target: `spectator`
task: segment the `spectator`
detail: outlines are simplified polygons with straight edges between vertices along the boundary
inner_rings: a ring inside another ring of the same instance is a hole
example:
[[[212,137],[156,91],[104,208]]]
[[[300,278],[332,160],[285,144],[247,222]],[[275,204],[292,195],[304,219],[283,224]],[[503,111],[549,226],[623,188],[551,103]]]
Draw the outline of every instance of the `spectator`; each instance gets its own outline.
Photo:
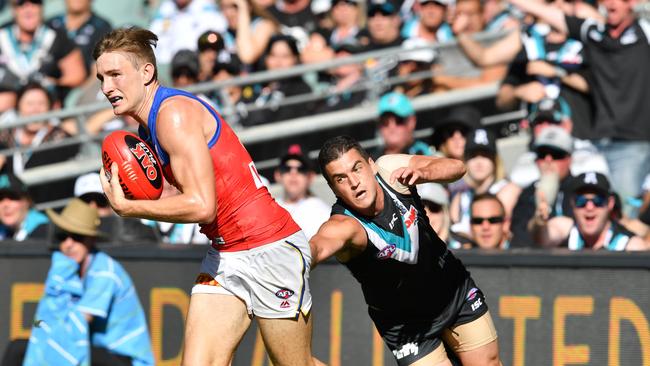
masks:
[[[61,141],[71,136],[64,128],[64,124],[56,120],[45,120],[43,121],[36,121],[10,130],[6,130],[0,143],[8,148],[29,148],[23,152],[17,151],[8,158],[2,169],[5,173],[20,175],[27,169],[67,160],[75,156],[79,150],[79,145],[68,145],[46,150],[33,151],[43,144]],[[38,83],[30,82],[18,92],[17,113],[19,117],[33,116],[49,112],[59,105],[47,89]],[[30,188],[31,196],[36,203],[72,196],[72,180],[43,184],[35,184]]]
[[[112,28],[109,22],[92,11],[92,0],[65,0],[66,12],[49,20],[47,24],[54,29],[60,32],[65,32],[81,51],[86,69],[86,73],[94,80],[96,75],[93,70],[94,60],[92,56],[92,49],[102,36],[109,32]]]
[[[0,28],[0,37],[8,41],[0,43],[0,52],[3,56],[4,61],[0,67],[17,78],[18,83],[14,87],[24,86],[32,80],[43,84],[52,92],[56,92],[59,98],[64,99],[70,89],[82,84],[86,76],[82,53],[64,32],[57,31],[42,22],[42,0],[17,0],[12,2],[14,21]],[[31,50],[28,53],[22,50]]]
[[[359,42],[364,46],[366,51],[370,51],[385,48],[400,46],[404,40],[400,33],[400,29],[401,21],[398,10],[391,2],[386,1],[384,2],[373,2],[369,3],[367,14],[367,34],[362,35]]]
[[[471,231],[472,237],[476,243],[478,248],[491,250],[498,249],[500,250],[509,249],[510,227],[510,220],[507,216],[504,206],[496,196],[489,193],[485,193],[474,196],[471,205]]]
[[[452,158],[460,160],[464,160],[464,152],[466,141],[466,136],[471,130],[480,126],[481,113],[475,108],[470,106],[459,106],[451,109],[445,118],[434,124],[434,131],[432,137],[432,144],[438,152],[446,157]]]
[[[277,199],[278,203],[287,210],[309,239],[317,232],[319,227],[330,217],[330,206],[319,198],[314,196],[310,190],[310,186],[315,177],[315,172],[308,158],[302,154],[298,145],[293,145],[287,154],[282,157],[279,165],[275,171],[274,176],[275,181],[283,187],[282,197]]]
[[[248,125],[254,125],[290,119],[307,115],[313,112],[314,106],[310,103],[302,104],[300,108],[295,108],[295,105],[277,106],[287,97],[311,93],[312,91],[309,85],[299,75],[290,78],[286,78],[270,82],[264,86],[254,102],[258,106],[265,106],[264,109],[251,112],[244,122]],[[270,71],[277,70],[282,70],[293,67],[299,63],[299,52],[297,43],[293,37],[284,35],[277,35],[272,37],[267,47],[265,58],[266,69]],[[270,109],[273,113],[268,113]]]
[[[506,73],[506,68],[503,64],[481,67],[479,75],[453,75],[443,68],[438,71],[434,79],[436,91],[444,91],[453,89],[470,87],[487,83],[501,81]],[[452,22],[452,30],[455,36],[463,34],[471,35],[485,30],[485,24],[482,17],[483,10],[481,0],[457,0],[454,8]]]
[[[212,95],[212,99],[216,104],[221,113],[224,108],[230,106],[235,108],[236,114],[230,114],[229,122],[233,124],[241,124],[246,125],[250,124],[241,120],[249,116],[244,103],[254,100],[254,90],[252,86],[229,85],[217,90]],[[240,65],[234,62],[228,63],[218,62],[214,64],[212,80],[216,82],[230,79],[241,75]]]
[[[307,44],[310,34],[317,29],[319,22],[318,18],[312,9],[310,0],[278,0],[268,9],[270,13],[281,25],[281,33],[292,36],[301,47]]]
[[[533,245],[533,239],[529,234],[527,227],[529,220],[534,216],[537,209],[540,205],[546,205],[548,209],[548,218],[559,216],[571,217],[572,213],[571,196],[571,177],[570,173],[571,155],[573,148],[573,142],[571,136],[562,128],[555,126],[550,126],[543,130],[534,143],[534,150],[536,154],[536,163],[541,174],[540,179],[524,189],[519,197],[512,214],[512,247],[529,247]]]
[[[383,140],[383,144],[373,156],[378,159],[381,155],[391,154],[399,154],[422,155],[432,156],[431,148],[425,143],[414,138],[414,132],[417,122],[415,111],[408,97],[401,93],[392,92],[384,95],[380,98],[378,105],[378,110],[379,118],[378,122],[379,132]]]
[[[546,128],[550,126],[559,126],[570,134],[573,129],[573,123],[571,110],[563,98],[553,99],[546,98],[537,103],[531,105],[531,113],[523,122],[523,126],[529,126],[533,141]],[[581,140],[574,137],[571,167],[571,174],[575,176],[588,171],[596,171],[608,176],[609,170],[605,158],[589,140]],[[510,179],[520,187],[525,187],[539,179],[540,175],[535,162],[536,156],[532,150],[519,156],[510,172]]]
[[[412,38],[404,41],[402,45],[405,51],[399,54],[399,63],[397,69],[397,75],[403,77],[408,77],[413,74],[427,71],[431,72],[436,56],[434,49],[423,49],[408,51],[406,50],[427,46],[427,42],[418,38]],[[405,81],[395,88],[396,91],[399,91],[411,98],[415,97],[419,95],[431,93],[434,88],[431,74]]]
[[[246,65],[253,65],[260,59],[267,47],[272,36],[279,31],[279,25],[276,19],[266,10],[256,5],[250,0],[221,0],[220,4],[226,18],[228,27],[225,36],[225,45],[227,50],[232,54],[237,56],[237,60]],[[231,60],[223,59],[222,62],[230,62]]]
[[[231,61],[231,55],[225,48],[225,42],[223,37],[220,33],[210,30],[203,33],[199,38],[197,43],[199,62],[199,73],[198,77],[199,81],[208,81],[213,77],[214,67],[217,62]]]
[[[358,63],[352,63],[339,66],[329,71],[331,78],[330,82],[331,84],[329,91],[331,95],[325,99],[323,103],[317,107],[317,113],[329,112],[353,107],[362,103],[366,98],[366,93],[364,86],[364,66]],[[359,45],[345,44],[335,46],[335,58],[344,58],[361,52],[362,50]]]
[[[139,219],[131,218],[122,218],[116,215],[103,192],[100,179],[99,174],[94,172],[81,175],[75,180],[74,189],[74,196],[90,206],[96,209],[101,222],[99,230],[109,235],[97,238],[98,243],[110,242],[117,245],[137,243],[141,244],[142,242],[157,243],[160,239],[151,227],[141,223]]]
[[[456,233],[450,230],[451,222],[449,215],[449,194],[445,188],[441,185],[436,183],[425,183],[417,185],[417,192],[420,197],[426,213],[429,223],[440,239],[446,243],[449,248],[454,249],[469,248],[474,245],[470,239],[462,235]]]
[[[611,172],[612,184],[615,191],[621,194],[625,213],[629,216],[635,217],[635,208],[627,203],[628,198],[636,198],[641,192],[641,186],[644,178],[650,171],[650,131],[647,127],[647,117],[650,113],[650,70],[647,66],[650,59],[650,23],[645,19],[636,20],[633,8],[637,1],[607,1],[602,4],[607,12],[606,21],[602,22],[596,19],[583,19],[572,16],[565,16],[561,10],[542,3],[517,0],[509,0],[513,4],[546,22],[563,34],[583,42],[590,67],[592,90],[595,106],[594,132],[590,137],[596,140],[596,145],[606,158]]]
[[[59,215],[48,209],[48,215],[57,228],[51,266],[45,282],[45,292],[37,308],[34,322],[24,361],[25,366],[52,364],[60,365],[97,364],[124,365],[154,365],[154,360],[145,315],[129,275],[119,263],[95,247],[96,238],[102,234],[98,230],[99,218],[96,210],[78,199],[72,199]]]
[[[510,13],[502,0],[483,0],[482,5],[483,12],[482,16],[486,31],[499,31],[513,28],[516,24],[516,20],[511,17]]]
[[[158,42],[154,52],[158,63],[169,64],[174,54],[183,49],[196,50],[199,36],[210,29],[222,33],[226,31],[227,24],[225,18],[218,10],[214,2],[210,0],[163,0],[152,21],[149,29],[158,36]]]
[[[21,180],[12,175],[7,175],[2,181],[2,186],[0,186],[0,240],[9,240],[22,241],[30,239],[45,239],[47,236],[48,218],[42,213],[33,208],[31,198],[27,188]]]
[[[333,28],[320,28],[310,34],[309,41],[301,53],[302,60],[306,63],[313,62],[321,62],[333,58],[333,49],[344,44],[350,44],[355,45],[359,43],[359,36],[365,24],[363,1],[359,0],[333,0],[330,12],[333,23]]]
[[[548,207],[543,205],[538,208],[530,224],[532,233],[539,245],[550,247],[566,247],[572,250],[582,250],[587,249],[596,250],[603,249],[613,251],[620,251],[649,250],[650,246],[640,237],[636,236],[611,217],[615,204],[609,182],[605,176],[599,173],[589,172],[576,177],[573,183],[571,198],[571,202],[573,209],[573,219],[564,217],[548,218]]]
[[[453,223],[452,230],[456,232],[470,234],[470,220],[473,215],[471,208],[475,195],[490,194],[498,198],[503,209],[503,215],[509,218],[516,203],[521,190],[518,186],[501,178],[502,174],[499,170],[501,163],[497,153],[496,140],[494,134],[487,130],[480,128],[469,133],[464,151],[467,173],[463,178],[466,184],[467,188],[457,192],[452,198],[450,209],[450,215]]]
[[[404,24],[401,33],[404,38],[420,38],[432,43],[438,43],[447,42],[453,40],[454,36],[451,28],[445,20],[447,19],[447,11],[449,0],[417,0],[414,6],[415,11],[418,17]]]
[[[188,50],[179,50],[173,57],[171,61],[171,67],[172,85],[176,88],[185,88],[198,82],[200,68],[198,55],[194,51]]]

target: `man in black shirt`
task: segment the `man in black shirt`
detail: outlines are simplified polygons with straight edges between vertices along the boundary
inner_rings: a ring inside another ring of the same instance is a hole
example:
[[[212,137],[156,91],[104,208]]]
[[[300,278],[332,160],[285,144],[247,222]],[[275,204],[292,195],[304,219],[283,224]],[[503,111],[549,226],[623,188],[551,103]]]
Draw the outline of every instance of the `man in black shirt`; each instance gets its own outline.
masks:
[[[561,10],[543,3],[524,0],[508,0],[513,4],[546,22],[556,29],[572,38],[579,39],[584,45],[586,58],[591,68],[590,84],[595,104],[594,140],[608,161],[614,189],[623,197],[624,211],[628,214],[634,214],[634,209],[627,204],[627,200],[640,194],[642,180],[650,170],[650,131],[647,121],[650,111],[650,42],[650,21],[636,19],[633,10],[637,1],[610,0],[602,2],[607,12],[606,24],[601,23],[593,19],[582,19],[564,15]]]
[[[319,163],[324,176],[338,199],[333,208],[331,217],[310,241],[314,265],[333,255],[349,269],[361,285],[370,316],[382,337],[400,366],[415,364],[426,365],[450,364],[443,347],[443,340],[460,359],[463,365],[499,365],[498,347],[495,330],[482,293],[477,287],[461,262],[450,252],[431,227],[415,187],[417,183],[451,181],[459,178],[466,172],[462,162],[452,159],[400,154],[386,155],[374,162],[355,140],[346,136],[339,136],[325,142],[319,155]]]

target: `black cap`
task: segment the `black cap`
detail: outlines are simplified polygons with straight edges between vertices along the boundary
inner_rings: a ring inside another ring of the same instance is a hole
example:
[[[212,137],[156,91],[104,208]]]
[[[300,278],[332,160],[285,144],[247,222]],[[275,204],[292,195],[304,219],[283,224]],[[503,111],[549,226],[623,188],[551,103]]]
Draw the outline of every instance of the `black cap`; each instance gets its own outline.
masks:
[[[596,172],[587,172],[581,174],[574,178],[572,188],[573,193],[580,191],[586,190],[590,190],[607,195],[611,195],[610,184],[607,177],[600,173]]]
[[[437,148],[439,148],[449,136],[447,136],[447,132],[451,129],[458,129],[465,135],[471,130],[480,127],[481,113],[476,108],[469,106],[460,106],[452,109],[449,113],[446,118],[434,124],[434,131],[432,137],[432,145]]]
[[[372,16],[378,12],[379,12],[385,15],[393,15],[398,13],[398,10],[396,6],[390,2],[386,1],[382,2],[371,2],[368,7],[367,14],[368,16]]]
[[[559,97],[554,99],[548,98],[543,99],[531,106],[531,111],[528,117],[528,120],[531,125],[544,122],[559,124],[564,120],[571,117],[570,108],[563,98]]]
[[[221,34],[213,30],[209,30],[200,35],[197,42],[199,53],[209,49],[218,52],[222,51],[224,49],[225,45],[223,37]]]
[[[302,149],[300,145],[294,144],[290,146],[287,151],[287,154],[281,157],[279,166],[283,166],[290,160],[296,160],[302,163],[302,165],[310,171],[314,171],[310,159],[302,153]]]
[[[354,43],[344,42],[345,43],[336,44],[332,46],[332,50],[333,49],[335,53],[342,52],[346,52],[350,54],[356,54],[364,52],[364,47],[360,45]]]
[[[469,159],[477,155],[477,153],[484,153],[493,157],[495,157],[497,152],[496,145],[496,137],[492,132],[482,128],[471,130],[466,139],[465,152],[465,158]]]
[[[12,174],[4,174],[0,176],[0,199],[8,198],[13,200],[17,200],[25,198],[30,200],[30,195],[26,185],[17,177]]]
[[[182,72],[187,72],[191,76],[198,77],[199,71],[199,64],[198,55],[193,51],[186,49],[184,49],[177,52],[172,58],[171,63],[172,77],[176,78],[182,74]]]

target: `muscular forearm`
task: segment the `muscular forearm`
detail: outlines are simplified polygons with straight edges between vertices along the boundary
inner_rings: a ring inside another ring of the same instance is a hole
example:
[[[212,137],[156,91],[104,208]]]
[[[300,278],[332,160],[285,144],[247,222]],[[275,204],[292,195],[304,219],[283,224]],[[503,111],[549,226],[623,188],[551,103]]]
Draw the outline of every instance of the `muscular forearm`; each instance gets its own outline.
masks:
[[[581,75],[577,73],[572,73],[567,75],[561,79],[562,83],[580,92],[585,93],[589,93],[589,87],[588,83],[585,78]]]
[[[541,2],[526,0],[510,0],[508,1],[525,12],[529,13],[534,16],[547,23],[560,32],[565,34],[569,32],[564,18],[564,14],[561,9]]]
[[[126,217],[134,217],[168,222],[183,223],[208,223],[214,220],[217,211],[216,205],[202,199],[197,195],[187,194],[183,194],[162,198],[158,200],[128,200],[124,202],[122,207],[115,207],[116,212],[121,216]]]
[[[435,182],[442,183],[452,182],[461,178],[466,172],[466,168],[462,161],[456,159],[444,158],[435,158],[418,155],[411,156],[409,163],[409,167],[419,172],[421,176],[417,183]]]

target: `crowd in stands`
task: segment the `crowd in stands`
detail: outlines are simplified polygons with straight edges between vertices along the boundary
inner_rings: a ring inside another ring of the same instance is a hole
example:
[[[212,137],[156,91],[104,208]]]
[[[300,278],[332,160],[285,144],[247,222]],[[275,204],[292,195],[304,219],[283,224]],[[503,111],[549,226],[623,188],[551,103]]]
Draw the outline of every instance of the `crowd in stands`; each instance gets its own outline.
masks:
[[[468,173],[461,181],[418,188],[434,229],[454,248],[587,247],[617,249],[647,249],[650,238],[650,140],[648,122],[650,103],[650,21],[634,18],[633,1],[596,1],[450,0],[164,0],[150,3],[155,10],[148,27],[160,37],[155,51],[162,78],[178,89],[204,82],[217,82],[261,71],[282,72],[302,64],[321,63],[400,46],[391,63],[376,57],[315,72],[256,83],[230,85],[199,96],[228,116],[229,122],[240,129],[377,102],[376,134],[384,143],[371,152],[374,158],[389,153],[440,155],[465,161]],[[45,184],[31,184],[28,191],[19,178],[27,169],[69,160],[84,154],[98,156],[99,145],[58,143],[78,135],[100,136],[115,129],[133,129],[137,125],[130,117],[116,117],[109,108],[80,119],[46,119],[11,128],[1,128],[18,117],[26,117],[103,99],[94,75],[93,46],[113,25],[93,11],[91,0],[66,2],[66,12],[45,20],[42,0],[11,0],[12,21],[0,27],[0,149],[8,149],[0,157],[0,230],[3,239],[23,240],[42,237],[47,217],[34,209],[34,204],[75,196],[99,209],[103,224],[102,230],[125,240],[172,243],[208,243],[196,226],[118,219],[107,206],[96,174]],[[469,105],[454,106],[444,117],[431,122],[433,135],[420,141],[413,136],[420,118],[410,101],[418,96],[498,82],[495,110],[525,109],[527,116],[519,124],[520,133],[530,136],[527,153],[508,159],[516,162],[507,172],[498,150],[499,131],[481,124],[482,112]],[[277,148],[281,159],[271,178],[283,188],[278,199],[310,235],[329,214],[327,206],[308,189],[317,174],[305,152],[294,146]],[[438,45],[454,41],[475,67],[460,75]],[[489,44],[478,42],[474,36],[481,32],[500,32],[501,38]],[[294,97],[321,94],[302,103],[291,102]],[[384,79],[397,78],[397,83],[376,83],[378,72]],[[611,243],[622,235],[628,238],[629,245]],[[164,194],[175,195],[175,188],[167,186]]]

